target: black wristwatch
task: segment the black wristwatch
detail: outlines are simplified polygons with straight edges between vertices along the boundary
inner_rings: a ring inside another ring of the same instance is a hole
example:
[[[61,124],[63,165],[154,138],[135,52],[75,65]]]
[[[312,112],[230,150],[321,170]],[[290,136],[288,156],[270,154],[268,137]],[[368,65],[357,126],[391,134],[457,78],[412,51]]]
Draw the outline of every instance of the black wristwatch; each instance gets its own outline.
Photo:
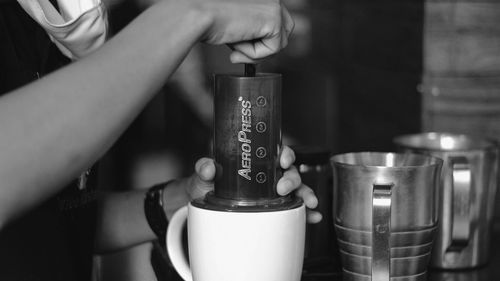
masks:
[[[144,209],[146,218],[149,225],[152,230],[156,235],[158,239],[159,244],[165,249],[165,241],[168,224],[168,222],[163,206],[163,191],[166,187],[172,180],[165,183],[158,184],[153,186],[147,191],[144,202]]]

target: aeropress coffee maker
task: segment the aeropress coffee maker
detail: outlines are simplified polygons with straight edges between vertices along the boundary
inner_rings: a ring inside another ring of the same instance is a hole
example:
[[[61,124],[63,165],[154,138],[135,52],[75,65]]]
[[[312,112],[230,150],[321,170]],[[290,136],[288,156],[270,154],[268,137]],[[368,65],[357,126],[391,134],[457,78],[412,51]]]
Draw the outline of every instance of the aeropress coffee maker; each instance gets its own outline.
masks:
[[[216,176],[214,190],[202,198],[196,199],[176,212],[169,223],[166,242],[168,254],[173,265],[181,277],[187,281],[299,281],[301,277],[304,252],[306,217],[306,211],[302,200],[291,195],[279,196],[275,187],[282,173],[279,163],[281,148],[281,74],[255,73],[255,65],[245,65],[245,75],[214,75],[214,152],[216,167]],[[183,250],[182,229],[187,220],[189,264]]]

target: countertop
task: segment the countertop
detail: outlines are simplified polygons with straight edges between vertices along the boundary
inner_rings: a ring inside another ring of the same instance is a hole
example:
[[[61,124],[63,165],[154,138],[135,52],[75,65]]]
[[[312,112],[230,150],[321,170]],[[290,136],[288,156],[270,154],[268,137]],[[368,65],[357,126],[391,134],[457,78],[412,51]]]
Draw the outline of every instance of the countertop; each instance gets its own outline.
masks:
[[[475,269],[458,271],[443,271],[430,269],[428,273],[428,281],[491,281],[500,280],[500,231],[496,231],[491,246],[491,255],[489,263],[483,267]],[[328,264],[324,262],[323,263],[319,262],[317,266],[311,265],[306,262],[304,268],[305,268],[303,277],[301,281],[342,281],[342,275],[337,264]]]
[[[458,271],[441,271],[429,269],[428,281],[493,281],[500,280],[500,239],[495,239],[495,237],[500,238],[500,229],[495,226],[495,230],[497,230],[492,240],[490,262],[485,266],[477,269]],[[302,281],[342,281],[341,267],[339,261],[330,259],[319,259],[311,260],[306,259],[304,263],[304,271]],[[177,280],[181,281],[182,279],[176,275],[171,267],[169,270],[170,274],[168,274],[163,278],[159,278],[159,280]]]

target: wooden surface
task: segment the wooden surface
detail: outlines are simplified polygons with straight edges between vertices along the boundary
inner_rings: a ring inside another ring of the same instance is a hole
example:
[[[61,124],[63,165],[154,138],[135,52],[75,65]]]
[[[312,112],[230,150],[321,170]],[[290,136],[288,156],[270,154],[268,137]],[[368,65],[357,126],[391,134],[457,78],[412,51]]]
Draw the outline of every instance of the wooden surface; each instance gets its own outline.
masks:
[[[422,96],[422,130],[427,131],[446,131],[484,135],[500,139],[500,2],[488,1],[447,1],[427,0],[425,7],[423,39],[424,37],[423,59],[424,63],[422,83],[420,89]]]
[[[485,266],[480,268],[458,271],[441,271],[430,269],[428,272],[428,281],[491,281],[498,280],[500,275],[500,267],[498,266],[500,263],[500,240],[494,238],[491,245],[492,251],[492,255],[489,263]],[[324,270],[319,270],[313,273],[305,273],[303,276],[302,281],[342,281],[342,274],[338,271],[333,271],[329,268],[325,268]],[[500,234],[499,233],[497,228],[496,235]]]
[[[471,134],[496,138],[500,138],[500,77],[489,77],[485,76],[471,77],[424,77],[421,88],[422,98],[422,125],[425,131],[446,131],[450,132]]]
[[[436,1],[428,0],[425,7],[424,28],[424,71],[437,75],[498,75],[500,70],[500,2],[448,1]]]

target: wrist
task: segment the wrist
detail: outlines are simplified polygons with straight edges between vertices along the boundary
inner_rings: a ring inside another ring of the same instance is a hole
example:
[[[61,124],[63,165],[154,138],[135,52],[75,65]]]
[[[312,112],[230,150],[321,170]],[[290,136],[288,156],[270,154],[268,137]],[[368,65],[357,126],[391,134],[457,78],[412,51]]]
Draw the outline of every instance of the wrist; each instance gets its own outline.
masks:
[[[144,201],[144,211],[147,222],[151,229],[157,237],[160,243],[160,245],[164,245],[164,241],[168,225],[168,220],[165,213],[164,208],[164,198],[163,194],[165,187],[169,185],[170,181],[165,183],[155,185],[148,189],[145,196]]]
[[[190,11],[186,13],[186,20],[190,22],[199,28],[202,32],[200,33],[201,37],[198,39],[202,39],[207,32],[213,25],[215,20],[215,16],[210,8],[204,3],[200,2],[191,1],[191,6]]]
[[[170,0],[166,1],[161,1],[160,5],[165,5],[160,17],[164,19],[168,17],[176,18],[174,26],[162,25],[166,28],[165,32],[170,33],[172,29],[177,31],[181,28],[182,29],[181,36],[186,36],[193,39],[196,42],[203,38],[214,22],[214,16],[211,10],[202,1],[192,0]]]

